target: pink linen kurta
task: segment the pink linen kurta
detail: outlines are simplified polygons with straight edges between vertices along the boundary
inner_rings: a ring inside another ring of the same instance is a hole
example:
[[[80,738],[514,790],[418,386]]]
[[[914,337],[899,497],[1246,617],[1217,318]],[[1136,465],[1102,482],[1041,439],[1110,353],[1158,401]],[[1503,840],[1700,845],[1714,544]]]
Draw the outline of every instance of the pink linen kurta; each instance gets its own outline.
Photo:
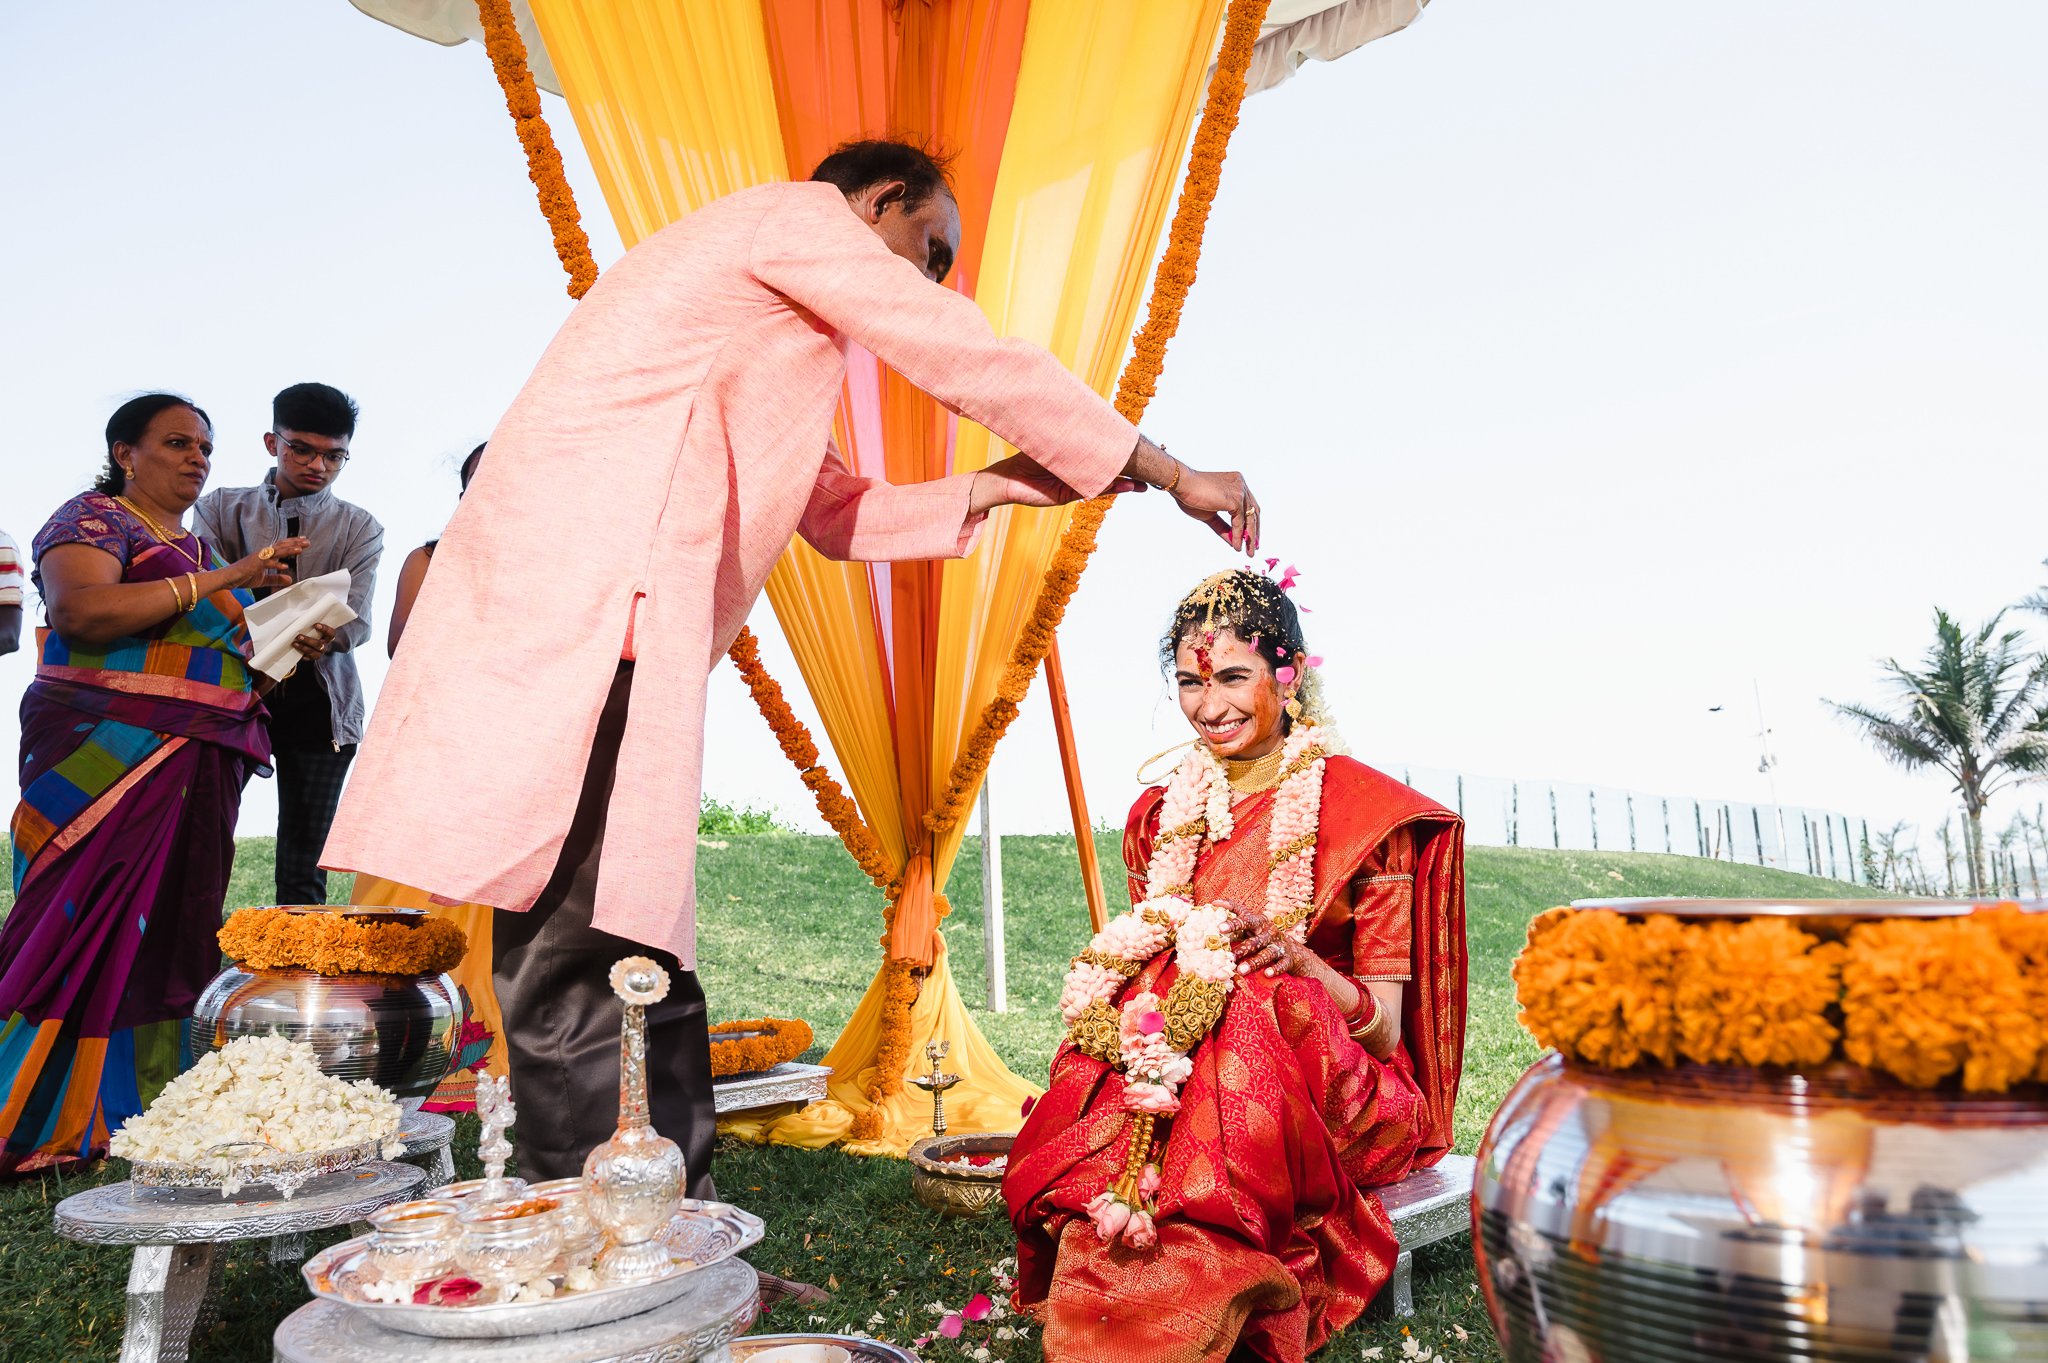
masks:
[[[849,341],[863,346],[954,412],[982,423],[1087,496],[1106,489],[1132,453],[1136,429],[1042,348],[994,335],[979,307],[890,252],[829,184],[759,186],[724,198],[649,237],[616,263],[573,311],[489,440],[491,447],[441,543],[382,693],[322,858],[326,868],[372,873],[452,900],[527,910],[545,886],[571,822],[600,713],[632,620],[636,678],[603,843],[594,919],[597,928],[673,952],[694,968],[694,857],[707,677],[741,627],[771,568],[796,532],[829,556],[870,561],[964,555],[979,529],[968,516],[968,474],[901,488],[852,476],[829,445]]]

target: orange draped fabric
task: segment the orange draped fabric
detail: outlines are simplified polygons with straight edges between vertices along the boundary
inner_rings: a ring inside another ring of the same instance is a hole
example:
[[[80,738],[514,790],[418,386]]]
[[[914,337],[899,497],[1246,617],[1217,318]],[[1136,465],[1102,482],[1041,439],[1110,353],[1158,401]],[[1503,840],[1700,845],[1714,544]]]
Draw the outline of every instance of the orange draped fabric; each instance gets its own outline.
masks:
[[[532,0],[539,31],[626,245],[720,195],[763,181],[803,175],[836,142],[865,135],[924,137],[953,153],[963,221],[961,258],[949,285],[976,297],[998,331],[1043,344],[1105,394],[1114,383],[1204,87],[1225,1],[1103,6],[1090,0],[610,0],[604,5]],[[795,544],[770,576],[767,591],[861,813],[903,882],[888,955],[931,968],[944,1011],[915,1010],[907,1065],[922,1069],[922,1043],[940,1037],[981,1060],[947,1101],[1009,1130],[1026,1086],[988,1050],[944,973],[942,889],[964,829],[933,838],[922,821],[1011,656],[1068,513],[998,511],[969,559],[946,564],[840,565]],[[1008,452],[858,352],[851,355],[835,436],[853,471],[906,483],[982,466]],[[857,1148],[899,1153],[928,1126],[929,1107],[894,1074],[876,1075],[876,1027],[850,1027],[826,1059],[836,1068],[830,1100],[792,1118],[743,1124],[754,1138],[818,1145],[844,1136],[851,1114],[883,1110],[881,1135]],[[888,989],[888,970],[879,971],[858,1018]]]
[[[1390,1275],[1399,1250],[1383,1207],[1366,1192],[1438,1160],[1447,1148],[1460,1070],[1443,1045],[1461,1033],[1465,1006],[1461,824],[1428,799],[1349,759],[1331,759],[1326,769],[1315,877],[1318,915],[1311,942],[1338,970],[1351,970],[1351,944],[1399,941],[1401,924],[1375,922],[1363,903],[1353,934],[1323,931],[1345,915],[1353,882],[1413,853],[1412,931],[1402,1047],[1382,1063],[1353,1043],[1335,1006],[1319,983],[1298,978],[1245,977],[1213,1034],[1196,1048],[1178,1114],[1165,1123],[1155,1249],[1142,1252],[1098,1241],[1085,1209],[1120,1171],[1132,1129],[1120,1073],[1069,1047],[1054,1059],[1052,1086],[1017,1136],[1004,1189],[1019,1244],[1017,1304],[1043,1316],[1048,1360],[1221,1361],[1241,1344],[1263,1359],[1296,1363],[1359,1315]],[[1204,852],[1196,871],[1196,901],[1264,905],[1270,793],[1234,805],[1233,838]],[[1136,883],[1149,859],[1160,797],[1154,790],[1135,807],[1125,846]],[[1176,971],[1170,949],[1149,962],[1123,993],[1166,992]],[[1403,896],[1376,901],[1397,913]]]

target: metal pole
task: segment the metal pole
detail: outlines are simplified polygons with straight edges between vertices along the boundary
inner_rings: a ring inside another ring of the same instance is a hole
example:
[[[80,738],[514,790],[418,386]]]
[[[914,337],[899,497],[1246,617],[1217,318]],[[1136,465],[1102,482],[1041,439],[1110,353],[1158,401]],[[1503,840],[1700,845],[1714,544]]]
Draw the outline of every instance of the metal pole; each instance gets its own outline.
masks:
[[[1596,793],[1590,788],[1588,792],[1589,804],[1589,824],[1591,832],[1592,850],[1599,850],[1597,819],[1597,800]]]
[[[980,829],[982,844],[982,870],[986,996],[989,1010],[999,1013],[1007,1011],[1003,870],[1000,837],[995,828],[991,794],[992,781],[985,775],[979,797]]]
[[[1635,818],[1632,792],[1625,794],[1629,836],[1629,850],[1633,852],[1637,851],[1637,840]]]
[[[1553,842],[1554,848],[1561,848],[1561,838],[1559,832],[1556,789],[1552,785],[1549,789],[1549,797],[1551,818],[1553,829]]]

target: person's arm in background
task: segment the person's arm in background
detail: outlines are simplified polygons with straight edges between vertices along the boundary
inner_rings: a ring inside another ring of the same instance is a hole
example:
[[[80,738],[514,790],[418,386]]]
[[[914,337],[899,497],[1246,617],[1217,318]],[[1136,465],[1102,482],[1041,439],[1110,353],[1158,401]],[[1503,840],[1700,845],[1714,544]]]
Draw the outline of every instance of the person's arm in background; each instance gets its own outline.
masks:
[[[0,531],[0,656],[12,653],[20,648],[23,621],[25,581],[18,548],[9,536]]]
[[[397,584],[395,601],[387,633],[387,655],[394,656],[429,567],[431,555],[424,545],[413,550],[403,562]]]
[[[231,507],[225,503],[221,490],[202,495],[192,508],[191,532],[203,538],[223,563],[233,563],[247,555],[240,529]]]
[[[1196,471],[1167,456],[1047,350],[1017,338],[997,337],[977,303],[924,277],[911,263],[897,256],[843,204],[828,195],[793,196],[764,219],[755,238],[750,264],[756,278],[866,349],[955,414],[974,420],[1030,456],[1030,462],[1085,498],[1113,491],[1119,476],[1166,487],[1184,512],[1207,523],[1222,539],[1247,552],[1256,547],[1257,506],[1240,474]]]
[[[342,556],[342,565],[351,575],[348,604],[358,617],[335,632],[330,652],[350,651],[373,638],[372,613],[375,578],[383,547],[383,528],[374,518],[364,513],[362,524],[355,529],[353,540],[346,547]]]

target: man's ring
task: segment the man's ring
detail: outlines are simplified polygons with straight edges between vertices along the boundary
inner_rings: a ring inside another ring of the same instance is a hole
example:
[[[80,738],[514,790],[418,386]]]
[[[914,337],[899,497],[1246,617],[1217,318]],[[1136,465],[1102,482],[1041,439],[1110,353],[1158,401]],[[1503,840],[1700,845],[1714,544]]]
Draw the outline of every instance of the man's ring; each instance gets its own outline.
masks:
[[[272,560],[276,557],[275,545],[266,545],[258,554],[259,559],[268,562]]]

